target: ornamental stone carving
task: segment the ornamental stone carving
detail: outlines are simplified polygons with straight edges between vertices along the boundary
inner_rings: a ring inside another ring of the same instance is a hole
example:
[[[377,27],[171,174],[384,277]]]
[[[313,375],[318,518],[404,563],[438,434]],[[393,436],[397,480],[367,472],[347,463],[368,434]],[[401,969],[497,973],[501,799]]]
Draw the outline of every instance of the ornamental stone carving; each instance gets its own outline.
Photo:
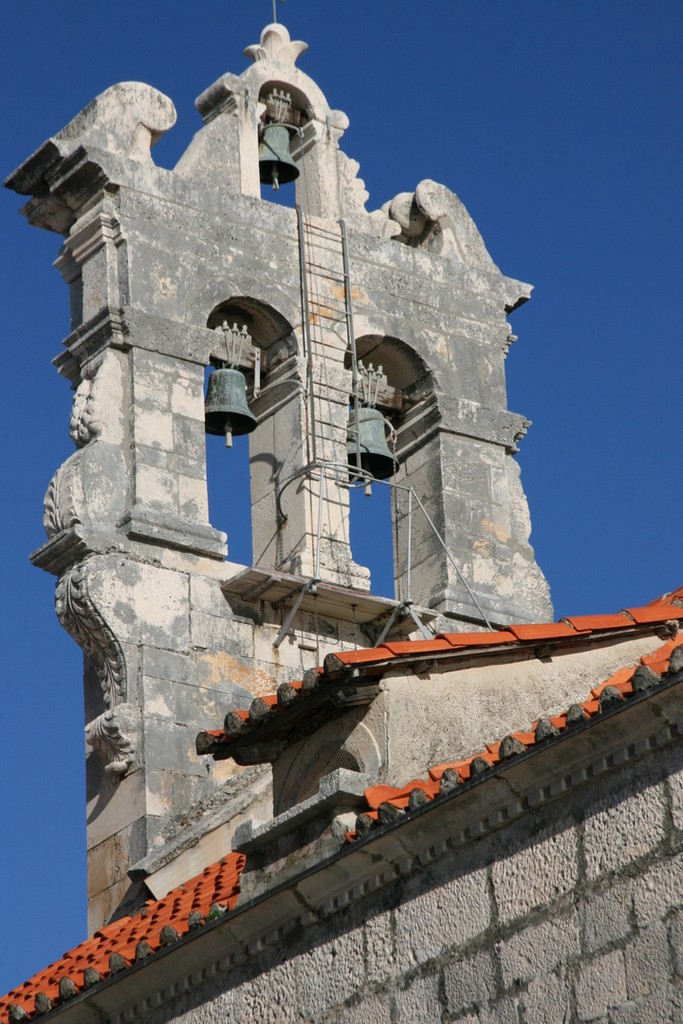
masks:
[[[97,417],[93,395],[94,381],[89,379],[84,379],[79,384],[74,395],[69,430],[71,437],[77,447],[82,447],[101,433],[102,427]]]
[[[86,726],[85,733],[86,741],[99,755],[108,774],[119,777],[126,775],[132,768],[137,767],[136,752],[139,746],[140,732],[140,713],[136,706],[126,703],[121,703],[107,710]]]
[[[60,622],[91,660],[101,685],[105,701],[110,708],[125,700],[127,687],[125,659],[118,641],[91,599],[88,584],[88,561],[73,567],[60,578],[56,588],[55,609]]]
[[[59,533],[81,523],[81,511],[85,502],[81,473],[78,461],[73,455],[56,471],[49,484],[44,500],[43,525],[47,536],[50,540]]]
[[[495,269],[493,262],[475,225],[461,201],[449,188],[426,178],[418,184],[414,193],[401,193],[382,207],[382,211],[400,227],[400,233],[394,237],[408,246],[427,249],[468,264],[478,264],[483,267]]]
[[[60,578],[57,586],[55,602],[56,613],[62,625],[90,659],[99,680],[107,710],[86,726],[86,742],[98,752],[108,773],[123,777],[136,763],[136,753],[139,743],[140,726],[138,709],[127,703],[127,673],[124,655],[120,644],[92,599],[88,583],[88,561],[73,567]]]
[[[260,44],[249,45],[244,51],[244,55],[256,62],[263,61],[293,67],[298,57],[308,49],[308,44],[301,41],[292,41],[288,31],[282,24],[273,23],[266,26],[263,30],[260,37]]]

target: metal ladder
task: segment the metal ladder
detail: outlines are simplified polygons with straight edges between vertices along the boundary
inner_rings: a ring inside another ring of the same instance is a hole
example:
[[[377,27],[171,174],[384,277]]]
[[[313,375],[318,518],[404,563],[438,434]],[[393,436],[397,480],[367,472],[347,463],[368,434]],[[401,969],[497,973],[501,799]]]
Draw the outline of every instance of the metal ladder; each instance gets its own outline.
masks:
[[[324,330],[331,330],[344,339],[351,359],[353,404],[357,414],[358,372],[346,227],[344,220],[338,222],[338,232],[323,227],[306,217],[298,204],[296,208],[297,217],[301,283],[303,333],[306,362],[311,444],[310,463],[318,462],[317,427],[323,420],[320,398],[315,392],[313,366],[317,361],[322,366],[327,357]]]

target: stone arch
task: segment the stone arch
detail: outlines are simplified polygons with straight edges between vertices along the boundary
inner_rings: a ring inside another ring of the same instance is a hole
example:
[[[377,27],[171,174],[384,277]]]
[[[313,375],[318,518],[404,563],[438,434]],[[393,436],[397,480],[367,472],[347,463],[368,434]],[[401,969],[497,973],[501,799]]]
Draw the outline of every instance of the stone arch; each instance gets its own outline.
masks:
[[[425,361],[410,344],[394,336],[378,333],[366,333],[356,338],[356,357],[366,365],[372,363],[375,368],[381,366],[386,377],[388,385],[403,393],[403,402],[409,401],[418,391],[425,392],[434,388],[433,374]]]
[[[367,369],[371,366],[377,371],[380,367],[386,383],[376,404],[394,431],[388,446],[399,462],[398,472],[389,483],[405,483],[405,469],[402,463],[406,432],[414,439],[415,428],[418,436],[428,421],[423,412],[438,401],[435,391],[434,374],[424,359],[411,344],[393,335],[378,330],[376,325],[363,325],[369,328],[366,333],[359,333],[356,339],[357,360]],[[373,593],[391,597],[407,597],[400,582],[406,558],[398,533],[403,529],[405,495],[390,486],[372,486],[369,501],[359,486],[350,493],[350,531],[353,556],[371,569]],[[387,559],[393,562],[393,574],[388,574]],[[346,361],[350,366],[350,354]]]
[[[263,371],[266,375],[269,368],[279,365],[297,352],[298,344],[295,331],[289,320],[269,304],[249,296],[231,296],[214,306],[207,319],[206,326],[212,329],[219,328],[224,321],[231,325],[236,322],[239,327],[245,326],[255,346],[263,352],[265,357]],[[218,362],[223,358],[217,346],[211,353],[211,360]]]
[[[221,465],[224,455],[213,445],[207,448],[207,481],[210,505],[216,506],[211,518],[219,523],[222,515],[230,514],[236,542],[230,550],[241,561],[258,561],[262,546],[261,531],[271,534],[276,529],[273,510],[263,513],[263,490],[279,477],[282,470],[281,461],[270,443],[275,427],[265,422],[276,415],[283,402],[291,401],[300,390],[297,355],[299,347],[295,327],[277,308],[250,295],[232,294],[213,305],[204,324],[215,333],[216,339],[209,352],[209,365],[220,366],[226,362],[225,337],[220,328],[225,322],[230,327],[246,328],[249,338],[238,367],[245,377],[247,405],[256,419],[256,426],[247,438],[238,439],[231,455],[233,472],[229,480]],[[272,521],[255,526],[255,507],[259,504],[258,520],[270,514]]]
[[[338,768],[344,768],[365,775],[374,780],[380,778],[384,763],[378,740],[367,724],[362,720],[367,714],[367,707],[362,707],[350,712],[342,718],[329,723],[285,752],[273,765],[273,789],[274,813],[278,814],[317,793],[320,780]]]

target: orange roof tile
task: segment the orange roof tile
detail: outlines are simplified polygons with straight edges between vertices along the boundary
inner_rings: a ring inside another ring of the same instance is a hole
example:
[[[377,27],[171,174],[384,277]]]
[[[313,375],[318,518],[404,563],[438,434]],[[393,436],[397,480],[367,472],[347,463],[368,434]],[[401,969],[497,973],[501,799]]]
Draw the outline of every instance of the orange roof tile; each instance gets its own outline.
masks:
[[[456,648],[490,646],[497,646],[500,644],[515,643],[517,638],[512,633],[507,630],[500,631],[467,633],[444,633],[438,634],[438,638],[447,640],[451,647]]]
[[[507,628],[518,640],[546,640],[570,636],[576,636],[577,632],[590,632],[590,630],[584,630],[578,631],[571,626],[564,622],[559,623],[543,624],[523,624],[511,625]]]
[[[446,762],[430,767],[428,771],[428,780],[413,780],[402,787],[376,786],[365,790],[364,795],[368,808],[367,814],[376,821],[379,807],[388,804],[401,811],[409,807],[411,792],[416,788],[422,790],[430,801],[439,795],[439,785],[449,770],[455,771],[461,783],[469,781],[474,767],[497,766],[505,755],[505,744],[514,751],[524,752],[524,748],[533,750],[538,742],[536,735],[537,720],[528,731],[513,732],[509,737],[487,744],[484,750],[458,761]],[[580,706],[588,720],[602,711],[601,699],[605,699],[607,689],[618,691],[624,698],[634,693],[632,680],[638,665],[629,665],[621,668],[592,690],[590,696]],[[668,641],[655,651],[640,658],[640,664],[657,671],[660,676],[668,671],[672,653],[678,647],[683,647],[683,633]],[[567,711],[549,718],[550,724],[560,733],[567,728]],[[352,843],[357,837],[357,832],[348,832],[347,839]],[[517,741],[522,747],[516,747],[513,741]],[[671,607],[660,603],[659,608]]]
[[[145,940],[155,953],[163,944],[161,933],[164,926],[172,926],[181,937],[190,930],[189,917],[193,910],[206,917],[215,903],[227,910],[234,909],[239,891],[239,877],[245,861],[243,854],[229,854],[194,878],[170,892],[161,901],[150,900],[139,914],[124,918],[104,927],[51,965],[0,999],[0,1020],[7,1021],[10,1006],[15,1003],[31,1017],[34,1011],[34,1001],[37,993],[45,993],[55,1006],[59,1003],[59,981],[69,977],[79,991],[86,987],[82,972],[87,968],[94,968],[103,979],[110,974],[109,958],[113,952],[122,955],[129,965],[135,961],[138,943]]]
[[[609,615],[594,615],[574,616],[564,617],[561,622],[570,624],[575,630],[579,631],[592,630],[590,631],[618,628],[625,628],[632,624],[631,619],[623,613]]]
[[[672,619],[679,619],[683,617],[683,606],[660,602],[654,605],[625,609],[626,612],[633,617],[634,621],[639,624],[643,624]]]
[[[488,648],[502,656],[499,649],[508,650],[512,644],[521,649],[528,648],[535,650],[539,642],[569,641],[581,643],[596,634],[663,623],[671,619],[683,620],[683,596],[680,605],[672,604],[683,592],[682,587],[646,606],[628,609],[616,614],[567,617],[556,623],[514,624],[500,630],[458,633],[440,633],[432,640],[387,641],[377,647],[338,652],[326,657],[325,668],[317,670],[318,686],[324,687],[329,680],[337,679],[344,669],[353,669],[366,675],[380,677],[386,665],[395,660],[403,666],[433,654],[437,662],[466,654],[468,650],[482,655]],[[218,757],[234,756],[228,750],[237,750],[243,738],[246,743],[251,743],[252,729],[261,728],[265,722],[275,722],[282,709],[275,694],[260,698],[271,710],[264,715],[259,714],[259,724],[254,724],[247,709],[236,712],[247,727],[247,732],[239,731],[232,735],[219,730],[204,730],[197,739],[202,753],[211,753]],[[290,684],[301,697],[312,692],[298,681]],[[290,709],[296,700],[287,704]]]

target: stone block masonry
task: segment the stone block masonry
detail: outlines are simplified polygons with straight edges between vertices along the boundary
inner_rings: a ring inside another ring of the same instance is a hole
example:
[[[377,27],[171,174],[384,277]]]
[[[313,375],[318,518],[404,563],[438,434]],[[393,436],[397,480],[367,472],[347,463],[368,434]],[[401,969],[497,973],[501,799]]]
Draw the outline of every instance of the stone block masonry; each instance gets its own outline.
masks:
[[[259,957],[199,985],[172,1005],[140,1016],[140,1024],[221,1024],[227,1019],[236,1024],[265,1020],[278,1024],[353,1024],[374,1021],[391,1024],[679,1024],[683,1017],[683,926],[683,834],[673,823],[670,810],[683,776],[683,751],[675,747],[581,787],[489,837],[460,848],[392,883],[272,945]]]

